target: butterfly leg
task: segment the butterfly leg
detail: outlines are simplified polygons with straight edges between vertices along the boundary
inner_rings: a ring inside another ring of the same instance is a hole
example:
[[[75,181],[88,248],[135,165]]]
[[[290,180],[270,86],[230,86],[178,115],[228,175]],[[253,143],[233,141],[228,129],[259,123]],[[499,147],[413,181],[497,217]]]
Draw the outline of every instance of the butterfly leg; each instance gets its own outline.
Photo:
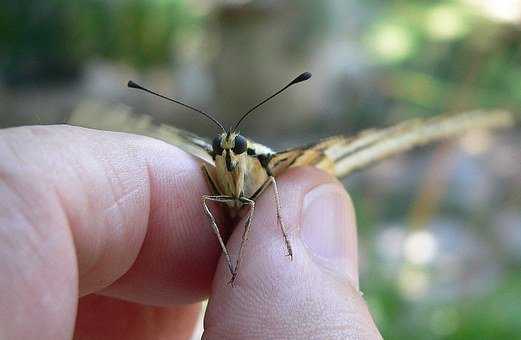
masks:
[[[287,234],[287,230],[282,218],[281,210],[280,198],[277,185],[274,176],[269,175],[267,180],[262,186],[254,195],[252,198],[254,199],[264,192],[269,186],[269,185],[273,185],[275,201],[276,201],[276,212],[277,220],[280,226],[286,246],[288,252],[286,255],[293,259],[293,253],[291,245]]]
[[[268,182],[269,180],[268,185],[271,183],[273,186],[274,190],[274,194],[276,202],[276,211],[277,217],[283,236],[287,249],[288,253],[286,254],[291,258],[289,259],[293,259],[293,254],[291,245],[287,234],[287,230],[283,221],[281,213],[281,209],[280,198],[276,182],[274,177],[269,175]]]
[[[243,248],[247,240],[250,229],[253,216],[255,207],[255,202],[252,200],[245,197],[240,197],[239,200],[244,204],[249,206],[250,208],[249,214],[247,220],[246,220],[244,229],[241,242],[236,261],[235,272],[232,276],[230,283],[233,285],[239,270],[240,265],[242,261],[242,256]]]
[[[230,196],[218,195],[213,196],[209,195],[203,195],[202,198],[203,208],[211,223],[211,226],[218,240],[226,259],[229,269],[229,270],[232,275],[232,281],[236,274],[234,269],[228,252],[220,233],[214,217],[211,212],[207,204],[207,201],[213,201],[223,203],[229,202],[236,201],[236,199]]]

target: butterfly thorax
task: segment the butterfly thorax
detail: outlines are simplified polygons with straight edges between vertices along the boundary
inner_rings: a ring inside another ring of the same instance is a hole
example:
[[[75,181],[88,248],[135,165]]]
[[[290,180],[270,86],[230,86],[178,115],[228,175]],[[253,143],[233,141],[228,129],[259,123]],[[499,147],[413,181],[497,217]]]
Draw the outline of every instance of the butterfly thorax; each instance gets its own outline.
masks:
[[[241,197],[252,198],[253,196],[266,181],[268,176],[264,168],[260,164],[257,158],[246,155],[239,155],[239,160],[234,170],[230,172],[226,167],[225,158],[221,156],[216,156],[215,161],[215,178],[221,194],[231,196],[238,198]],[[234,204],[228,204],[231,206],[240,208],[243,205],[239,201]]]
[[[225,156],[217,155],[215,157],[215,166],[216,176],[221,194],[236,197],[234,198],[239,198],[243,193],[244,182],[246,169],[245,155],[234,155],[231,157],[232,166],[231,171],[228,169]]]
[[[233,133],[229,135],[225,134],[218,137],[218,140],[214,141],[214,162],[215,168],[213,169],[214,179],[220,194],[237,198],[237,202],[229,203],[229,206],[240,208],[242,204],[239,199],[240,197],[251,198],[261,187],[266,181],[268,177],[266,170],[264,169],[256,155],[257,151],[264,152],[272,152],[269,148],[260,146],[257,144],[245,139],[242,148],[236,148],[236,138],[238,134]]]

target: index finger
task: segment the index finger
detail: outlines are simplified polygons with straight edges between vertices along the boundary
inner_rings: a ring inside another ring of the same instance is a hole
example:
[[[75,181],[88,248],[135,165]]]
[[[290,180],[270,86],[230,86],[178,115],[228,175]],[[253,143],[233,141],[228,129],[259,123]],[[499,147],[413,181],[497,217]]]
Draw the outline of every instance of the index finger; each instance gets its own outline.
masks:
[[[21,199],[9,202],[13,211],[23,211],[29,214],[28,220],[37,225],[30,232],[39,230],[42,235],[65,233],[69,229],[74,243],[75,254],[57,252],[60,247],[46,247],[46,242],[36,242],[37,251],[49,258],[65,256],[77,258],[77,268],[56,268],[57,272],[65,270],[77,270],[79,279],[79,295],[97,292],[136,302],[158,305],[193,302],[208,296],[219,253],[218,245],[203,214],[200,197],[208,190],[198,162],[190,156],[171,145],[145,137],[65,126],[11,128],[3,131],[2,170],[5,180]],[[43,209],[47,220],[34,215]],[[64,213],[64,221],[57,222],[56,216]],[[66,242],[66,237],[59,242]]]

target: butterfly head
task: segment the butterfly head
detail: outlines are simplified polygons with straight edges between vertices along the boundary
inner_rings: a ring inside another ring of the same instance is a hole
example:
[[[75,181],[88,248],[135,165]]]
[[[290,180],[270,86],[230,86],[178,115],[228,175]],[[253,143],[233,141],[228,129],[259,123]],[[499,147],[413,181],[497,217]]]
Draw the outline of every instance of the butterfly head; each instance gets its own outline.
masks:
[[[213,139],[212,146],[214,157],[221,156],[219,157],[224,157],[226,165],[227,170],[230,172],[234,170],[237,166],[246,153],[248,146],[247,139],[238,133],[234,132],[227,132],[219,135]]]
[[[212,146],[214,157],[218,156],[225,157],[226,163],[226,167],[229,172],[233,171],[237,166],[237,165],[244,157],[248,148],[248,143],[246,139],[237,132],[236,132],[239,126],[250,113],[288,88],[293,85],[307,80],[311,78],[311,73],[305,71],[294,79],[284,87],[254,106],[240,117],[237,121],[230,129],[216,137],[212,142]]]

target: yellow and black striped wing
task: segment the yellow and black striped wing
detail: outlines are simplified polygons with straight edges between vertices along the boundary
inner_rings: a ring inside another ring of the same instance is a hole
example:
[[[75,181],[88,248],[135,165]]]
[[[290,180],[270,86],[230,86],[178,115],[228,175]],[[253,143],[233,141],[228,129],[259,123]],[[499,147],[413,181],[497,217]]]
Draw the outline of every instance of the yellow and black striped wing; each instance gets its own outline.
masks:
[[[513,124],[513,117],[510,113],[503,111],[473,111],[459,114],[443,116],[427,119],[415,119],[387,128],[366,130],[353,137],[338,136],[332,137],[311,145],[296,148],[276,153],[272,158],[269,165],[275,175],[280,174],[288,168],[294,166],[314,166],[326,171],[339,178],[344,177],[357,170],[383,159],[421,145],[443,139],[461,135],[466,132],[475,129],[489,129],[509,126]]]

